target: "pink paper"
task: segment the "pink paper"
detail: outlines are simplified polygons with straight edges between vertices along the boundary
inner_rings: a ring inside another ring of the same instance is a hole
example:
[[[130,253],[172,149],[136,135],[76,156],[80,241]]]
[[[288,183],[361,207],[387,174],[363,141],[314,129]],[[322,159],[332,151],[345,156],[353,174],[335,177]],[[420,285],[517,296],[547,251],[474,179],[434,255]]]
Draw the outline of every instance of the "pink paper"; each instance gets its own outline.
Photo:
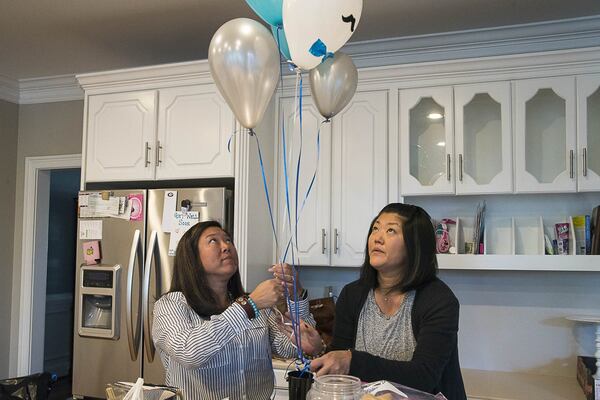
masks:
[[[100,244],[99,241],[91,241],[82,243],[83,249],[84,260],[87,265],[93,265],[98,264],[101,260]]]
[[[128,199],[131,203],[131,211],[130,220],[134,221],[138,221],[143,219],[143,194],[132,194],[128,195]]]

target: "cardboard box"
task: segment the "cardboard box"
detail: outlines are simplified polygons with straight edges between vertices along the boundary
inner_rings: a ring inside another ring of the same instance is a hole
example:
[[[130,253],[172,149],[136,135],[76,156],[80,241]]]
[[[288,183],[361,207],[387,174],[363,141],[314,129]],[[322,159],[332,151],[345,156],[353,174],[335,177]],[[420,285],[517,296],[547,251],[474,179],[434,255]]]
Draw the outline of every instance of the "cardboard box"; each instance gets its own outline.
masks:
[[[587,400],[600,400],[600,379],[594,379],[593,375],[596,373],[596,358],[592,357],[577,356],[577,378],[578,382],[582,388]]]

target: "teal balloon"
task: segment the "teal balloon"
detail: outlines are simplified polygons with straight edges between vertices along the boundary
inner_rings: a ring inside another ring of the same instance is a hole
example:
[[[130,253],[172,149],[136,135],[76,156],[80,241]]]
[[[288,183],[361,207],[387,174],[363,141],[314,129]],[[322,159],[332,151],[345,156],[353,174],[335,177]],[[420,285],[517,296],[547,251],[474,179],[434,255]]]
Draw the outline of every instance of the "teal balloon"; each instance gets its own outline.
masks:
[[[283,28],[279,28],[275,26],[271,26],[271,30],[277,44],[281,53],[284,57],[286,61],[291,60],[290,52],[284,30]]]
[[[246,0],[247,3],[258,16],[268,23],[273,26],[283,26],[283,15],[282,17],[283,0]]]

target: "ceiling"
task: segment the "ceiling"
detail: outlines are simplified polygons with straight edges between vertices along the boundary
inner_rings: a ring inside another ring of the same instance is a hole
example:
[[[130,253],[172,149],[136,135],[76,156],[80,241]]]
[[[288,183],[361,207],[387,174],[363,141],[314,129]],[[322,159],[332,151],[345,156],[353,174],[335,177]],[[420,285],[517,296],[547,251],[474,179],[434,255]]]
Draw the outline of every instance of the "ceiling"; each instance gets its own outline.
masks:
[[[259,20],[243,0],[0,0],[0,75],[13,80],[106,70],[202,59],[206,58],[208,45],[213,34],[222,23],[237,17],[248,17]],[[365,0],[361,20],[351,41],[357,41],[427,34],[555,20],[596,15],[600,14],[600,2],[595,0]]]

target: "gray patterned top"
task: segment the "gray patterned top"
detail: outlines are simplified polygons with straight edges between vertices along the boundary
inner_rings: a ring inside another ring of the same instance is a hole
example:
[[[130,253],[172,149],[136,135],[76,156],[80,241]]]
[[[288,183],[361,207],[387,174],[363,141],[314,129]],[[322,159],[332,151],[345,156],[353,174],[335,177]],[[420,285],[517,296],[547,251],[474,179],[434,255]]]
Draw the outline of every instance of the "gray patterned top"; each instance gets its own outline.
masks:
[[[416,292],[414,290],[407,292],[399,309],[393,316],[386,316],[380,309],[375,300],[374,291],[371,289],[359,316],[355,346],[355,350],[368,352],[373,355],[392,360],[401,361],[411,361],[416,345],[416,341],[413,332],[411,314],[412,309]]]

